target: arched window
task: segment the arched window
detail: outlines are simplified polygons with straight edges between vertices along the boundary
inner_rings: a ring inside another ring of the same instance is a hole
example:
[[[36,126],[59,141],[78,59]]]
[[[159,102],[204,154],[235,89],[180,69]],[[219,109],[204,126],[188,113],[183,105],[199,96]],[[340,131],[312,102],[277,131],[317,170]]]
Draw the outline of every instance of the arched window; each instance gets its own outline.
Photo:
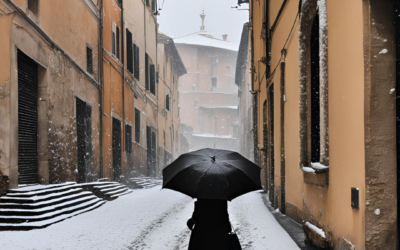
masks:
[[[299,39],[299,76],[300,100],[299,104],[300,122],[300,168],[305,167],[313,167],[313,163],[320,163],[319,168],[316,172],[325,171],[329,165],[329,147],[328,124],[328,69],[327,65],[328,59],[328,48],[326,0],[303,0],[300,16]]]

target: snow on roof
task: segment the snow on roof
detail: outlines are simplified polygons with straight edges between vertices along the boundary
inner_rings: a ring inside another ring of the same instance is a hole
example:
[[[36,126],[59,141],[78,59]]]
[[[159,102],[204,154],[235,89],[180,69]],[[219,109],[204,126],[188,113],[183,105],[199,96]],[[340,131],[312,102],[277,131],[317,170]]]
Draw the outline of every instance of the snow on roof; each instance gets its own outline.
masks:
[[[221,109],[225,109],[223,108],[228,109],[238,109],[238,106],[200,106],[200,108],[215,109],[219,108]]]
[[[233,138],[231,135],[224,136],[220,136],[212,134],[192,134],[192,136],[199,137],[215,138],[220,138],[231,139],[235,139],[237,138]]]
[[[206,46],[224,49],[235,51],[238,51],[238,46],[234,43],[229,41],[225,41],[221,39],[219,39],[213,36],[207,31],[202,30],[185,36],[174,38],[175,43],[178,44],[184,44],[195,45]]]

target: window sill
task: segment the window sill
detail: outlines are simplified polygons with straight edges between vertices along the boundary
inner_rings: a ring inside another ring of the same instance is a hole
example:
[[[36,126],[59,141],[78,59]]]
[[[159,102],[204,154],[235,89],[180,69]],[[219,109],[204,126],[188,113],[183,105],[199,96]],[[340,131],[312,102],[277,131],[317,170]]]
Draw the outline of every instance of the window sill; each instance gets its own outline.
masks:
[[[302,169],[303,173],[304,183],[322,188],[328,188],[329,184],[329,168],[323,169],[317,169],[310,167],[303,167]]]

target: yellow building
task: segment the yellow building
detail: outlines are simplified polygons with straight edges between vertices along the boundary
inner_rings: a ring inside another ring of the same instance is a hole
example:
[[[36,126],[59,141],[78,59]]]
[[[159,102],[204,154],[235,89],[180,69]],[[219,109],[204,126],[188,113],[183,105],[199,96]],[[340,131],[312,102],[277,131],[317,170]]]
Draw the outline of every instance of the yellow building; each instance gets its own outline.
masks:
[[[358,249],[396,249],[398,224],[397,213],[399,207],[397,201],[399,184],[396,177],[399,169],[397,137],[399,133],[396,122],[399,112],[399,100],[396,96],[396,88],[399,82],[399,54],[397,50],[399,43],[397,1],[384,0],[354,1],[343,0],[259,1],[251,0],[250,5],[250,32],[252,88],[256,102],[255,114],[256,128],[256,157],[263,169],[263,184],[273,206],[303,225],[308,222],[324,230],[327,239],[320,239],[304,227],[308,236],[315,244],[331,246],[335,249],[349,249],[354,246]]]
[[[0,2],[0,53],[2,59],[0,63],[0,113],[2,118],[0,122],[0,189],[15,188],[22,184],[40,183],[44,184],[71,181],[83,182],[97,180],[100,176],[100,160],[101,156],[100,143],[100,116],[101,91],[98,49],[100,7],[91,1],[6,0]]]

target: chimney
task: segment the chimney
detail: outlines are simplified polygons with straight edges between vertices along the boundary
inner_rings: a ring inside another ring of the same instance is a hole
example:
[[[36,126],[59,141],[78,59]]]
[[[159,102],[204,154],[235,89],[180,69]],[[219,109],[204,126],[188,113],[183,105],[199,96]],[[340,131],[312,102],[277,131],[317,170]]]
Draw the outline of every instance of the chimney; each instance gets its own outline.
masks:
[[[228,35],[227,34],[223,34],[225,35],[222,35],[224,41],[228,41],[227,40]]]

